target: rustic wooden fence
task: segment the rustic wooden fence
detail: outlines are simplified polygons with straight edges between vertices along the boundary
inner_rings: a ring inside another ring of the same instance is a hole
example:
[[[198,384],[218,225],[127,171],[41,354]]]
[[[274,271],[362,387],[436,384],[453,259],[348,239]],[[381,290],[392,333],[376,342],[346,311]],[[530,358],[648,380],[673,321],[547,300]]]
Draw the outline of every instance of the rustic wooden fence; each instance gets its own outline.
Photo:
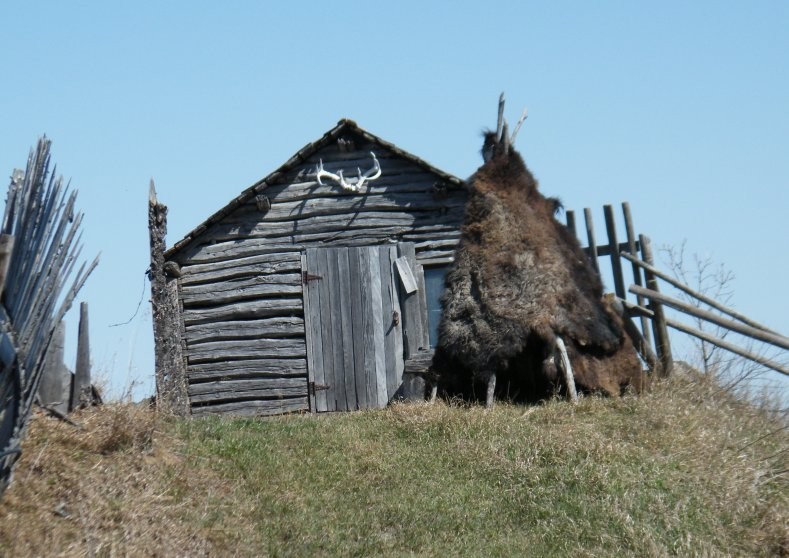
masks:
[[[655,267],[650,239],[643,235],[636,236],[629,204],[625,202],[621,205],[625,228],[625,242],[619,242],[613,205],[603,207],[607,240],[606,244],[597,244],[591,209],[583,209],[586,238],[586,251],[599,272],[602,259],[608,256],[616,295],[627,318],[626,329],[650,369],[660,376],[668,376],[674,366],[668,327],[689,335],[789,376],[789,367],[750,350],[666,316],[665,306],[702,321],[783,350],[789,350],[789,338],[698,292]],[[698,304],[689,304],[661,293],[658,279],[678,289]],[[567,210],[566,219],[567,225],[578,237],[575,212]],[[628,269],[632,280],[626,289]],[[630,319],[639,318],[640,328]],[[705,310],[701,305],[705,305],[712,310]]]
[[[58,324],[55,330],[47,352],[39,388],[39,403],[42,407],[59,416],[65,415],[76,409],[100,403],[102,399],[91,382],[88,312],[88,302],[81,302],[78,332],[76,361],[73,373],[64,361],[65,345],[65,322]]]
[[[2,297],[0,308],[0,496],[9,483],[13,467],[21,451],[20,447],[33,406],[37,399],[46,354],[55,330],[72,304],[78,292],[98,262],[98,257],[89,265],[81,262],[80,227],[83,215],[76,211],[76,194],[62,178],[50,173],[50,140],[42,138],[30,153],[25,171],[15,170],[8,191],[0,236],[0,290]]]

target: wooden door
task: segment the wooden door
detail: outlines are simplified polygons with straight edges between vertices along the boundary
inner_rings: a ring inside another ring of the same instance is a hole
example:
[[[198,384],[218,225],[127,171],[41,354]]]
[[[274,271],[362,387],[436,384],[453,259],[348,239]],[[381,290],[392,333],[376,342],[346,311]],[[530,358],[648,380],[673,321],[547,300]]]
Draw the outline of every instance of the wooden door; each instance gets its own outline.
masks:
[[[308,372],[310,384],[310,406],[315,412],[383,408],[401,387],[403,372],[403,325],[415,317],[402,315],[413,295],[401,292],[400,271],[396,263],[399,255],[410,252],[411,267],[418,269],[413,258],[413,246],[386,245],[306,249],[302,258]],[[421,308],[410,313],[421,313]]]

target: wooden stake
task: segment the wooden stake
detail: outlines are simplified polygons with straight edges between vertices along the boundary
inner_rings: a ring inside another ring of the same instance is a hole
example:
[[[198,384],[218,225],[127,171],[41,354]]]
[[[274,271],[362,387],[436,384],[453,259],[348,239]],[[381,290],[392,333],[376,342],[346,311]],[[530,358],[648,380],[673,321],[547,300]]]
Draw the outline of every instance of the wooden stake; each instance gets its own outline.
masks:
[[[625,299],[626,295],[619,250],[619,246],[617,238],[616,227],[612,205],[604,205],[604,215],[609,245],[610,256],[615,289],[617,296]]]
[[[90,364],[89,322],[88,319],[88,302],[81,302],[80,307],[80,316],[77,346],[77,352],[74,377],[72,389],[70,410],[80,407],[88,406],[93,403],[92,398]]]
[[[491,409],[494,404],[494,400],[496,381],[496,374],[494,373],[489,377],[487,386],[486,403],[486,408]]]
[[[595,270],[599,273],[598,255],[594,231],[592,213],[590,208],[584,208],[584,213],[587,235],[589,256]]]
[[[559,363],[563,373],[569,399],[574,403],[578,402],[578,397],[572,369],[565,345],[561,337],[556,336],[556,347],[559,357]]]
[[[0,294],[1,296],[4,288],[9,265],[14,244],[14,236],[7,234],[0,234]]]
[[[653,331],[657,356],[660,363],[658,370],[658,376],[663,377],[669,377],[673,367],[673,360],[663,307],[658,301],[650,300],[650,309],[654,312],[653,325]],[[653,259],[650,239],[644,235],[640,235],[639,240],[643,258],[648,264],[653,265]],[[656,277],[647,271],[645,274],[647,286],[654,292],[658,292],[659,289]]]
[[[628,202],[623,202],[622,207],[625,223],[627,240],[629,255],[636,257],[638,253],[638,249],[630,207]],[[652,342],[648,319],[640,315],[641,331],[648,347]],[[632,265],[632,271],[635,284],[639,286],[643,286],[642,275],[642,271],[634,262]],[[636,301],[639,306],[643,306],[645,304],[642,297],[637,297]],[[623,257],[627,257],[628,253],[622,252]]]
[[[566,225],[568,229],[572,232],[573,236],[577,236],[576,226],[575,215],[574,211],[570,210],[566,210]]]
[[[70,371],[64,366],[65,324],[61,321],[56,327],[49,345],[45,358],[41,380],[38,389],[38,395],[42,405],[52,408],[63,414],[68,413],[70,400],[72,380]]]

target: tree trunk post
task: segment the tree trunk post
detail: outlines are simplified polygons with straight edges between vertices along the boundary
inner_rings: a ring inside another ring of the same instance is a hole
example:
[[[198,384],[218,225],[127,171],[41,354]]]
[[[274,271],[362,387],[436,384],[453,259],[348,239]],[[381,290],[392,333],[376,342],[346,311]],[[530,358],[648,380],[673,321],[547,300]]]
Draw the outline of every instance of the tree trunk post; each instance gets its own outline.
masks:
[[[167,275],[165,271],[165,238],[167,230],[167,207],[163,204],[158,203],[153,180],[151,180],[149,194],[149,208],[148,212],[151,259],[150,271],[152,312],[155,348],[156,402],[158,408],[183,417],[190,414],[185,364],[183,356],[178,293],[178,279]]]

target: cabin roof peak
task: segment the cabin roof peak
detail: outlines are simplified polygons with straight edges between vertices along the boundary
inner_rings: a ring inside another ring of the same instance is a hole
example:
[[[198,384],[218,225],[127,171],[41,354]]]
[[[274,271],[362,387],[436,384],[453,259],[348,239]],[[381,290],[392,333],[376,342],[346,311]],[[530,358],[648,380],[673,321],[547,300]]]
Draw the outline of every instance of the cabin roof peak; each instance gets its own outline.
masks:
[[[275,183],[285,173],[294,167],[302,163],[319,150],[339,139],[341,135],[349,132],[361,136],[372,143],[376,144],[438,176],[453,187],[462,187],[465,181],[453,175],[437,168],[426,161],[404,150],[359,126],[355,121],[349,118],[341,118],[333,128],[328,131],[320,138],[304,146],[277,169],[244,190],[227,204],[209,217],[166,251],[165,257],[169,259],[186,247],[196,238],[202,234],[210,227],[221,220],[256,195],[261,193],[270,185]]]

